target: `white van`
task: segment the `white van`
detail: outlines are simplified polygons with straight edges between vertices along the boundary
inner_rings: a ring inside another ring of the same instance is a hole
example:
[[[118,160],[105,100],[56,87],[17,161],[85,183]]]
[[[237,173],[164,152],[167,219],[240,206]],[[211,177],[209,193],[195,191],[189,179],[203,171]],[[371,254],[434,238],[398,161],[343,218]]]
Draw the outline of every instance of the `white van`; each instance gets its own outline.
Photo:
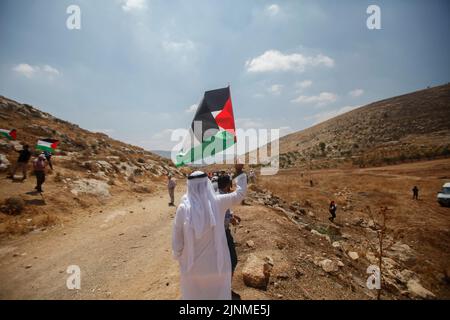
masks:
[[[450,206],[450,183],[445,183],[442,188],[442,190],[438,193],[437,198],[438,203],[442,206]]]

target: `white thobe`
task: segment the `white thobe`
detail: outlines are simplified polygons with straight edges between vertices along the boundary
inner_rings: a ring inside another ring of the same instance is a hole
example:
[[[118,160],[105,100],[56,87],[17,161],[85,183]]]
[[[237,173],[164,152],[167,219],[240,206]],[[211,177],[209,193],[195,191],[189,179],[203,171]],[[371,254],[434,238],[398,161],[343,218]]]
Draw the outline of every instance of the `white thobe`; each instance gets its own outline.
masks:
[[[236,191],[232,193],[216,195],[215,199],[217,203],[218,211],[215,216],[216,226],[208,229],[199,240],[193,234],[193,230],[187,224],[185,218],[185,205],[178,206],[174,224],[172,242],[173,254],[178,261],[180,266],[180,286],[183,300],[231,300],[231,261],[225,233],[224,220],[226,211],[233,206],[239,204],[245,196],[247,185],[247,178],[245,174],[242,174],[236,178]],[[221,242],[217,250],[214,237],[214,228],[219,228]],[[219,271],[217,255],[221,255],[224,257],[222,266]],[[188,255],[193,255],[193,266],[188,270]],[[188,241],[193,241],[193,245],[188,246]]]

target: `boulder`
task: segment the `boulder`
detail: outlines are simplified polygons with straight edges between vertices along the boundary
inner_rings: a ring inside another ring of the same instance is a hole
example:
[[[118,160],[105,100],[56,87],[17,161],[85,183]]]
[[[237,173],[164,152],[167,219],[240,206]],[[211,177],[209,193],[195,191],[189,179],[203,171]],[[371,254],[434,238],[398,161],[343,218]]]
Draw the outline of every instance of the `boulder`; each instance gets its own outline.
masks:
[[[353,260],[358,260],[359,256],[357,252],[351,251],[350,251],[347,253],[349,257]]]
[[[420,298],[425,299],[434,298],[435,296],[432,292],[426,289],[420,284],[418,280],[417,280],[412,279],[407,282],[407,285],[408,291],[411,297],[416,298]]]
[[[269,282],[271,272],[273,265],[269,259],[264,260],[260,258],[253,254],[250,254],[246,261],[242,271],[243,279],[245,284],[250,287],[266,290]]]
[[[98,196],[109,197],[110,195],[109,190],[110,186],[106,182],[94,179],[80,179],[72,182],[72,187],[71,192],[77,196],[81,194],[90,194]]]

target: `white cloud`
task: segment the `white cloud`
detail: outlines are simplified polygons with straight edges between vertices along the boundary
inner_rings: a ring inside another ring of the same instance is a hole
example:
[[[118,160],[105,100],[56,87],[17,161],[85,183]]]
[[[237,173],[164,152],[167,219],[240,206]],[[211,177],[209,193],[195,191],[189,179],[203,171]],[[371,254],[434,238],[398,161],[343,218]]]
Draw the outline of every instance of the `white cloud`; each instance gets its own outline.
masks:
[[[274,95],[280,95],[283,87],[284,86],[279,84],[275,84],[271,86],[266,90],[270,93]]]
[[[173,52],[186,51],[190,51],[195,49],[195,44],[191,40],[188,40],[184,41],[178,41],[180,42],[174,41],[163,41],[162,44],[163,49],[167,51]]]
[[[341,108],[324,112],[318,113],[314,115],[307,117],[306,116],[306,120],[314,120],[313,124],[317,124],[323,122],[327,120],[355,109],[361,106],[346,106]]]
[[[338,98],[336,94],[328,92],[323,92],[318,95],[314,96],[306,96],[302,95],[295,99],[291,100],[291,102],[301,104],[314,104],[317,106],[322,106],[335,102]]]
[[[34,67],[30,65],[25,63],[26,64],[22,64],[16,65],[13,69],[14,71],[24,76],[28,78],[34,77],[33,76],[38,70]]]
[[[187,113],[192,113],[196,112],[196,111],[198,107],[198,105],[196,104],[194,104],[192,105],[184,111]]]
[[[303,72],[306,67],[315,67],[317,66],[334,67],[334,60],[327,56],[320,54],[313,56],[306,56],[300,53],[284,54],[277,50],[268,50],[261,55],[255,58],[246,61],[245,66],[248,72],[260,72],[283,71],[290,71]]]
[[[356,98],[354,97],[358,97],[364,94],[364,90],[362,89],[356,89],[349,92],[349,94],[350,96]]]
[[[55,68],[49,65],[39,66],[35,65],[37,66],[30,65],[26,63],[22,63],[13,67],[13,71],[30,79],[34,77],[41,77],[39,78],[45,77],[51,79],[60,75],[60,72]]]
[[[266,14],[270,16],[274,16],[278,14],[280,11],[280,7],[276,4],[270,4],[272,5],[268,5],[265,9]]]
[[[127,12],[134,11],[138,11],[147,9],[147,5],[146,0],[122,0],[122,9]]]
[[[297,82],[296,82],[295,86],[298,88],[303,89],[307,88],[311,86],[313,82],[310,80],[303,80],[305,81]]]
[[[45,65],[42,70],[46,73],[51,76],[59,76],[60,74],[60,72],[55,68],[48,65]]]

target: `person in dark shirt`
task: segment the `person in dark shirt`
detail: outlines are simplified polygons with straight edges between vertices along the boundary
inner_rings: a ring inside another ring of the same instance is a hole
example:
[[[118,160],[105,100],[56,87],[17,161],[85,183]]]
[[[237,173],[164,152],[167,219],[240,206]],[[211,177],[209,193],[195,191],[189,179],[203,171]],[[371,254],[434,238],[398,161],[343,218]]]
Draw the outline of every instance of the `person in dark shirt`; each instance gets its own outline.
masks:
[[[17,161],[15,165],[13,166],[9,176],[8,177],[12,179],[13,179],[15,174],[18,169],[22,170],[22,180],[25,180],[27,177],[27,171],[28,163],[31,157],[31,152],[29,151],[29,147],[28,145],[24,145],[22,150],[18,151],[14,150],[19,153],[19,156]]]
[[[412,188],[413,196],[413,200],[418,200],[419,192],[419,190],[417,186],[414,186],[413,190]]]
[[[328,219],[332,222],[334,222],[334,220],[336,217],[336,213],[337,207],[335,203],[335,201],[331,201],[329,208],[329,213],[330,211],[331,217]]]

